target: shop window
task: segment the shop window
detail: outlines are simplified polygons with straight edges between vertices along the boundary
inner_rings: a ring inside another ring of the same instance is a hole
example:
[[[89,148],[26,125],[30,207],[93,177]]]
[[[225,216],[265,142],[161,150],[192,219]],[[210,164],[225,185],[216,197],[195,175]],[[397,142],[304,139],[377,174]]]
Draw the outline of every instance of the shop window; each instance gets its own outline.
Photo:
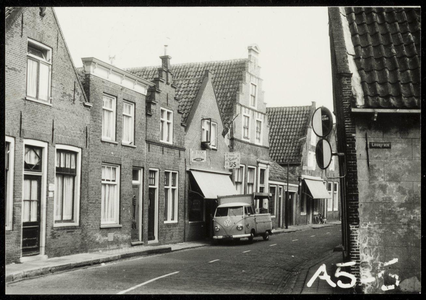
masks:
[[[178,172],[166,171],[165,174],[165,181],[164,185],[165,197],[165,203],[164,218],[165,222],[177,222],[178,204]]]
[[[27,80],[26,93],[27,99],[50,103],[51,77],[51,62],[52,52],[51,48],[44,45],[35,41],[28,40],[27,53]]]
[[[244,179],[245,167],[244,165],[240,165],[240,168],[234,169],[233,172],[234,184],[236,189],[239,194],[244,194]]]
[[[101,225],[107,226],[112,225],[119,225],[120,199],[119,200],[120,176],[120,168],[119,166],[103,164],[102,167],[102,178],[101,185],[102,183],[101,198]]]
[[[248,167],[247,180],[247,193],[250,194],[255,192],[255,188],[256,188],[255,184],[256,172],[256,168],[254,167]]]
[[[160,139],[163,143],[164,142],[172,144],[173,130],[173,112],[169,110],[162,108],[160,110]]]
[[[116,116],[116,98],[108,95],[103,94],[102,121],[102,140],[109,141],[115,141]]]

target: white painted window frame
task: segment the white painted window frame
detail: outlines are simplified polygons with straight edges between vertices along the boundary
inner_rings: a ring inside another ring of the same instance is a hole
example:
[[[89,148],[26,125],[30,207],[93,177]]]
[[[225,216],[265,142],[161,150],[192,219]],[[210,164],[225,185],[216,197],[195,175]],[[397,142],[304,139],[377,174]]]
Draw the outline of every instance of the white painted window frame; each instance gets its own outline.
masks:
[[[103,95],[102,102],[104,98],[109,98],[114,101],[112,103],[112,108],[104,107],[103,102],[102,103],[102,140],[104,141],[115,142],[116,140],[116,118],[117,120],[116,113],[117,101],[117,97],[110,95],[104,93]],[[112,123],[106,124],[106,120],[104,118],[104,110],[109,112],[113,114],[113,119]],[[104,135],[104,126],[109,126],[111,131],[111,137],[107,136]]]
[[[176,196],[174,200],[174,208],[175,206],[174,215],[174,220],[171,220],[172,215],[170,209],[168,209],[167,214],[167,219],[163,221],[165,222],[163,223],[178,223],[178,209],[179,189],[178,190],[179,183],[179,174],[177,171],[165,170],[164,172],[164,176],[167,176],[167,172],[170,176],[169,180],[169,184],[168,186],[164,185],[164,186],[165,193],[168,193],[168,206],[166,207],[170,208],[170,204],[173,204],[172,195],[173,189],[175,192]],[[172,187],[172,174],[176,174],[176,187]]]
[[[173,115],[173,111],[168,109],[164,108],[161,107],[160,109],[160,141],[165,143],[172,144],[173,142],[173,120],[174,116]],[[164,131],[164,125],[168,125],[167,126],[167,128],[170,132],[169,133],[169,140],[164,139]],[[162,115],[162,111],[165,111],[166,118],[163,118]],[[170,113],[170,121],[168,118],[168,113]],[[163,127],[162,129],[161,126]]]
[[[237,191],[238,191],[237,187],[237,183],[236,178],[237,177],[236,173],[241,171],[242,173],[242,175],[241,182],[237,182],[241,184],[241,190],[240,194],[244,194],[245,182],[245,165],[241,164],[240,163],[240,168],[236,169],[234,169],[233,173],[234,185]],[[242,167],[242,171],[241,169]]]
[[[15,140],[13,137],[5,136],[5,142],[9,143],[9,167],[8,174],[6,179],[7,189],[6,201],[5,226],[5,230],[12,230],[13,226],[13,209],[14,175],[14,166],[15,144]]]
[[[120,209],[121,205],[120,200],[120,189],[121,183],[120,179],[121,177],[120,175],[121,169],[120,165],[113,164],[107,163],[102,163],[101,171],[103,167],[112,167],[116,169],[116,182],[114,183],[104,181],[101,176],[101,185],[116,185],[115,199],[114,208],[115,209],[114,214],[114,220],[109,222],[108,222],[104,220],[103,221],[102,214],[104,202],[101,195],[101,228],[121,227],[120,222]]]
[[[250,141],[250,114],[244,112],[242,118],[242,139],[248,141]],[[244,125],[245,117],[249,118],[248,119],[248,127],[247,131],[248,135],[247,137],[245,136],[244,135],[244,130],[245,126]]]
[[[123,114],[122,131],[122,144],[125,145],[135,145],[135,103],[128,101],[123,101],[123,109],[122,116]],[[130,119],[130,126],[129,130],[130,134],[130,140],[124,140],[125,133],[124,130],[124,123],[125,119]],[[131,112],[130,114],[126,113],[124,109],[125,105],[127,105],[131,106]]]
[[[260,145],[262,145],[263,137],[263,120],[262,120],[258,118],[256,118],[255,123],[255,144]],[[257,131],[258,125],[257,127],[258,121],[260,124],[260,133],[259,142],[257,139]]]
[[[249,101],[250,107],[256,108],[257,106],[257,98],[258,90],[257,92],[258,86],[256,83],[252,82],[250,84],[250,97]],[[253,106],[252,100],[254,96],[254,104]],[[254,93],[253,95],[253,91],[254,89]]]
[[[43,59],[38,56],[28,53],[28,49],[27,48],[26,81],[26,100],[28,100],[47,105],[51,106],[51,88],[52,84],[51,80],[52,68],[52,48],[48,46],[36,41],[31,39],[27,39],[27,47],[30,46],[34,48],[42,50],[47,52],[47,59]],[[29,79],[28,60],[37,61],[38,65],[37,84],[37,97],[28,96],[28,81]],[[42,100],[38,97],[40,85],[39,79],[40,73],[40,64],[47,65],[49,69],[48,80],[48,85],[47,92],[48,90],[47,100]]]
[[[76,147],[72,146],[57,144],[55,148],[55,162],[54,183],[55,187],[54,196],[54,211],[53,215],[54,221],[54,227],[60,227],[79,226],[79,222],[80,216],[79,217],[80,207],[80,194],[81,172],[81,148]],[[58,222],[55,220],[55,216],[57,201],[57,196],[58,194],[56,188],[57,188],[56,169],[57,154],[58,150],[64,150],[71,151],[76,153],[76,171],[74,191],[75,198],[74,199],[74,218],[73,222]]]
[[[251,192],[255,192],[257,191],[256,187],[257,189],[257,168],[254,166],[248,166],[247,168],[247,172],[246,189],[248,194],[249,192],[249,187],[248,189],[249,183],[249,177],[250,171],[248,170],[254,170],[253,179],[253,191]]]

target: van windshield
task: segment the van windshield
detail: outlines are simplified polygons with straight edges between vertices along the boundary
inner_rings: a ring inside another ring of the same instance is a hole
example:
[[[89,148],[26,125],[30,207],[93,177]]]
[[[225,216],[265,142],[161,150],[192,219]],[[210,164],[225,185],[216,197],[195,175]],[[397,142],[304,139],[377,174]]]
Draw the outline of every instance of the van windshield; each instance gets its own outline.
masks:
[[[216,217],[236,216],[242,216],[243,214],[243,207],[221,207],[216,209]]]

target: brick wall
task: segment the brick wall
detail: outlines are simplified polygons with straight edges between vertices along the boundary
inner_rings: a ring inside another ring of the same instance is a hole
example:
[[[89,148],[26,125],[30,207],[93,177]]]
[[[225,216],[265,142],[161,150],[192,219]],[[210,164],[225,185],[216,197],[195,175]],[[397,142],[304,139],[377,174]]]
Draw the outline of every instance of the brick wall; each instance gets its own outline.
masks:
[[[420,117],[416,115],[379,114],[377,121],[373,121],[370,115],[357,115],[356,144],[359,193],[359,216],[360,224],[358,237],[360,246],[361,278],[376,278],[375,282],[364,284],[363,293],[384,293],[382,285],[388,286],[396,284],[396,280],[390,274],[398,274],[400,283],[395,289],[399,291],[420,292],[421,268],[419,263],[421,259],[421,211],[420,180],[421,176],[420,131]],[[391,149],[376,149],[369,146],[369,142],[391,142]],[[385,267],[383,264],[397,258],[397,263]],[[379,274],[384,271],[383,277]],[[391,117],[393,122],[388,122]]]
[[[47,185],[42,187],[46,192],[47,197],[46,216],[43,222],[46,229],[45,254],[52,257],[81,251],[80,243],[81,227],[70,227],[66,228],[54,227],[53,213],[54,197],[48,195],[47,190],[49,184],[54,184],[55,178],[55,145],[60,144],[72,145],[81,149],[83,166],[87,163],[88,155],[86,145],[86,128],[89,124],[90,108],[84,105],[85,98],[79,84],[62,36],[57,26],[56,20],[51,8],[47,8],[45,17],[40,16],[38,7],[22,8],[18,15],[16,20],[6,32],[5,41],[5,57],[6,117],[5,135],[15,138],[15,153],[14,180],[13,223],[12,230],[6,232],[6,263],[18,260],[21,256],[21,207],[23,186],[22,182],[23,166],[23,145],[24,139],[32,139],[48,143],[47,152]],[[52,98],[51,105],[26,100],[26,78],[28,37],[52,48],[51,94]],[[82,189],[87,179],[86,174],[82,172]],[[80,201],[85,202],[85,196],[82,192]]]

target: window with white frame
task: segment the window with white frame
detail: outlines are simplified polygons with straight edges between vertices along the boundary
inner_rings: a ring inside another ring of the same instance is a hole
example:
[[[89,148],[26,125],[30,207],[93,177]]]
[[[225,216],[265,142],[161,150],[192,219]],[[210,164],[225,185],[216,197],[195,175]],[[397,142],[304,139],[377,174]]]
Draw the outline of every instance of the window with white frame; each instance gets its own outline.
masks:
[[[257,95],[257,85],[255,83],[251,83],[250,86],[250,104],[252,107],[256,107]]]
[[[173,129],[173,112],[169,110],[162,108],[160,110],[160,141],[168,143],[172,143]]]
[[[338,211],[339,207],[338,209],[339,202],[338,189],[338,184],[339,183],[335,182],[333,184],[333,209],[334,211]]]
[[[164,186],[165,198],[164,221],[167,222],[173,222],[173,223],[177,222],[178,204],[178,173],[171,171],[165,171],[165,181]]]
[[[327,190],[329,193],[331,197],[332,198],[326,199],[327,203],[327,211],[332,211],[333,209],[333,201],[332,184],[334,183],[330,182],[327,182]]]
[[[217,123],[213,121],[210,119],[202,119],[202,142],[210,143],[210,148],[217,149]]]
[[[250,116],[248,115],[243,115],[243,139],[245,139],[249,140],[250,138]]]
[[[255,192],[256,184],[255,186],[256,178],[256,168],[254,167],[248,167],[247,178],[247,193],[250,194],[254,192]]]
[[[116,98],[105,94],[103,96],[103,105],[102,112],[103,110],[102,121],[102,139],[108,141],[115,141],[116,116]]]
[[[313,170],[315,170],[316,166],[315,152],[311,151],[308,151],[308,169]]]
[[[27,51],[27,82],[26,93],[27,99],[36,100],[44,102],[50,103],[51,77],[51,66],[52,50],[51,48],[40,43],[32,40],[28,40]]]
[[[12,230],[13,208],[13,184],[14,162],[14,138],[6,136],[5,149],[5,180],[4,184],[5,214],[5,230]]]
[[[259,191],[260,193],[264,193],[265,192],[266,178],[266,169],[262,168],[259,168]]]
[[[262,121],[260,120],[256,120],[256,136],[255,140],[256,144],[262,144]]]
[[[56,148],[55,184],[56,188],[54,207],[55,214],[54,215],[55,225],[65,225],[69,224],[74,225],[78,225],[79,220],[80,184],[80,174],[81,156],[80,158],[81,151],[79,148],[68,146],[57,145]]]
[[[133,103],[125,101],[123,103],[123,130],[122,143],[125,144],[130,145],[134,145],[134,121],[135,123],[134,115],[135,107],[134,103]]]
[[[244,165],[240,165],[240,167],[236,169],[233,170],[233,174],[234,182],[235,187],[239,195],[240,194],[244,194],[244,183],[245,167]]]
[[[101,225],[105,226],[114,225],[119,225],[119,221],[120,201],[119,197],[120,179],[120,167],[115,165],[103,164],[102,167],[102,178],[101,185],[102,183],[101,200]]]

